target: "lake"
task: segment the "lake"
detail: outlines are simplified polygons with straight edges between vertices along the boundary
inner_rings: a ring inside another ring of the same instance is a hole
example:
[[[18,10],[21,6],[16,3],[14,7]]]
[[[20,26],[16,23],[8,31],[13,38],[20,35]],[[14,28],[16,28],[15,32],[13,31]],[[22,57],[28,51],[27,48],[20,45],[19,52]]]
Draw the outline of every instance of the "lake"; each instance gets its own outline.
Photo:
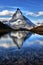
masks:
[[[21,41],[20,36],[18,37],[18,39],[15,39],[16,37],[13,37],[11,36],[13,34],[9,33],[5,35],[0,38],[0,63],[1,65],[43,65],[43,35],[38,35],[39,34],[29,33],[25,39],[23,37]],[[13,35],[14,36],[14,35]],[[14,40],[15,39],[15,40]]]

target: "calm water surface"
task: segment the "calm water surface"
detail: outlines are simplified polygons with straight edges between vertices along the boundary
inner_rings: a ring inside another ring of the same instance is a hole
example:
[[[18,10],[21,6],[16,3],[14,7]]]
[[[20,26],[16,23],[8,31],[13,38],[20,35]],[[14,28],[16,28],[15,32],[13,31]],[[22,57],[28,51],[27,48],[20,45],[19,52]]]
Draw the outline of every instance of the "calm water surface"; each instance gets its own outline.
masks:
[[[29,35],[21,45],[20,43],[20,47],[19,49],[19,44],[15,44],[13,40],[9,35],[9,34],[5,35],[4,36],[0,38],[0,64],[7,65],[43,65],[43,36],[42,35],[34,34]]]

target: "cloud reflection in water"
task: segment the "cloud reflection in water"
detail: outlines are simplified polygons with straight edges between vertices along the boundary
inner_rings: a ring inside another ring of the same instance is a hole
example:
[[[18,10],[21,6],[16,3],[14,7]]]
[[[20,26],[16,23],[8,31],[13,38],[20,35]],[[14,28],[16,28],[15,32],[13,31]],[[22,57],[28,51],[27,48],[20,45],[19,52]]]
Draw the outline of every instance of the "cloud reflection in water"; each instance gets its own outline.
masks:
[[[8,34],[3,36],[3,37],[0,38],[0,46],[7,48],[10,47],[16,47],[20,48],[28,46],[34,46],[39,45],[43,45],[43,36],[36,34],[32,34],[30,31],[29,33],[25,32],[25,33],[20,31],[18,32],[14,32],[8,33]]]

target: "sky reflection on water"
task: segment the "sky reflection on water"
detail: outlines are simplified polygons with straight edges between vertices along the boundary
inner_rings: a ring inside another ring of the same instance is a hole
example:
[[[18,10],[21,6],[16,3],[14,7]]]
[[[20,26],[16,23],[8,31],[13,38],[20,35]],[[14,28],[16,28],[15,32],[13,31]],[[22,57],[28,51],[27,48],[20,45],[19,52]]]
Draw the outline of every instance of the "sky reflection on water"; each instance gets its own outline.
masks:
[[[34,47],[39,45],[43,45],[43,36],[42,35],[34,34],[29,34],[25,40],[21,45],[23,45],[20,47],[24,47],[31,46],[33,45]],[[4,36],[0,38],[0,46],[7,47],[5,48],[9,47],[13,47],[13,46],[17,47],[18,46],[19,48],[19,44],[15,44],[13,41],[13,40],[9,35],[9,34],[5,35]]]
[[[42,44],[43,46],[43,36],[41,35],[36,34],[32,34],[30,38],[29,38],[24,42],[24,46],[28,45],[27,46],[34,44],[34,45],[37,44]]]

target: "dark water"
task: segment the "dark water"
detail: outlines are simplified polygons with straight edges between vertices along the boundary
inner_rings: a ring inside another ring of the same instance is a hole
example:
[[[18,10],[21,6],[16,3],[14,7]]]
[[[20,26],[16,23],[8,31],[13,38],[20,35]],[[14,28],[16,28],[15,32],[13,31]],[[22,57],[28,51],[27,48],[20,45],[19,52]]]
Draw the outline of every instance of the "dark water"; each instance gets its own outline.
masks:
[[[4,35],[4,36],[0,38],[0,65],[43,65],[43,36],[42,35],[34,34],[28,36],[22,44],[20,44],[20,49],[19,47],[19,43],[18,45],[14,43],[11,37],[10,38],[8,34],[6,35]]]

